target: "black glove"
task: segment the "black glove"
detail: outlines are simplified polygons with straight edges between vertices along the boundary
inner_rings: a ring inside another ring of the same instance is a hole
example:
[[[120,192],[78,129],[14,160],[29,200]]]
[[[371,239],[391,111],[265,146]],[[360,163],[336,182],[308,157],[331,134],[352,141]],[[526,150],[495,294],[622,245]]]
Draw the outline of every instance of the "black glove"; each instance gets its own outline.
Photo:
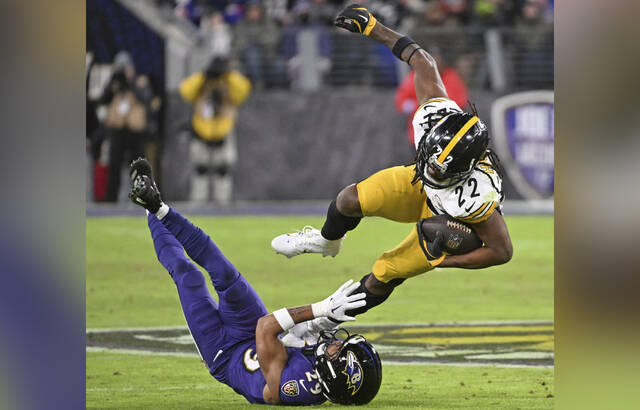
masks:
[[[433,261],[438,259],[442,257],[443,253],[442,247],[443,245],[443,234],[441,231],[437,231],[434,240],[430,242],[426,241],[426,251],[425,255],[429,261]]]
[[[334,24],[338,27],[344,28],[352,32],[362,34],[368,36],[373,28],[377,23],[376,19],[366,8],[362,7],[358,4],[351,4],[341,11],[336,18]]]

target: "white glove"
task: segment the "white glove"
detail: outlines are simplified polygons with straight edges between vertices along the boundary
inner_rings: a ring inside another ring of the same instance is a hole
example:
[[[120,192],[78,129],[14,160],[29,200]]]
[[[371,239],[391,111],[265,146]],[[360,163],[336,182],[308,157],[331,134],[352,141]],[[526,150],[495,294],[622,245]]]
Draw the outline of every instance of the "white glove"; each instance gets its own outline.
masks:
[[[294,327],[290,329],[286,335],[281,338],[281,340],[286,347],[297,347],[301,348],[307,346],[313,345],[318,342],[319,333],[324,330],[328,330],[336,328],[339,325],[325,317],[321,317],[308,321],[296,324]]]
[[[342,322],[355,320],[355,318],[345,314],[347,310],[355,309],[366,305],[365,296],[364,292],[353,295],[349,295],[360,286],[359,282],[353,283],[353,279],[346,282],[328,298],[322,301],[311,305],[313,313],[315,318],[322,317],[327,317]]]

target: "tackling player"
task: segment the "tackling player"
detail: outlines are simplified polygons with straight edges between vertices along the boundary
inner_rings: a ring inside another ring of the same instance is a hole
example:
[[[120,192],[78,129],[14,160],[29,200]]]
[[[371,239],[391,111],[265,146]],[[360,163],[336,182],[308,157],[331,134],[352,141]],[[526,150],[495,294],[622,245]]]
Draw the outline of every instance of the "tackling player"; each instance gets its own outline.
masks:
[[[183,312],[199,353],[213,377],[232,388],[252,403],[287,404],[307,405],[323,403],[326,399],[343,404],[365,404],[372,400],[379,390],[381,379],[381,362],[375,349],[360,335],[350,335],[342,329],[321,333],[316,345],[305,349],[284,346],[279,337],[280,333],[294,328],[295,324],[327,318],[338,321],[355,320],[345,314],[346,310],[364,306],[364,293],[352,294],[358,283],[346,282],[330,297],[315,304],[278,310],[269,315],[258,295],[246,280],[226,258],[206,234],[177,212],[162,202],[148,162],[144,158],[132,162],[131,173],[133,187],[129,196],[133,202],[147,209],[149,227],[158,259],[170,274],[177,288]],[[184,252],[208,272],[219,298],[219,303],[215,302],[207,288],[204,277],[195,265],[185,256]]]
[[[382,254],[374,264],[372,272],[361,279],[358,291],[366,293],[366,306],[348,311],[350,315],[360,314],[385,301],[395,287],[407,279],[437,267],[483,268],[508,262],[512,255],[512,245],[505,222],[501,214],[502,190],[502,171],[497,157],[488,147],[489,138],[486,126],[475,113],[465,113],[448,97],[433,58],[410,38],[399,34],[381,24],[366,8],[353,4],[344,9],[336,18],[335,25],[369,37],[382,43],[392,50],[396,57],[409,64],[415,72],[415,85],[419,106],[413,117],[414,136],[417,153],[415,164],[384,169],[362,181],[345,187],[330,205],[321,231],[307,226],[300,232],[277,236],[272,242],[273,249],[289,258],[304,253],[320,253],[324,256],[334,256],[339,252],[346,232],[355,229],[362,217],[377,216],[400,222],[418,222],[408,236],[395,248]],[[439,231],[433,240],[425,244],[421,221],[432,216],[446,214],[470,225],[485,245],[464,255],[443,255],[443,235]]]

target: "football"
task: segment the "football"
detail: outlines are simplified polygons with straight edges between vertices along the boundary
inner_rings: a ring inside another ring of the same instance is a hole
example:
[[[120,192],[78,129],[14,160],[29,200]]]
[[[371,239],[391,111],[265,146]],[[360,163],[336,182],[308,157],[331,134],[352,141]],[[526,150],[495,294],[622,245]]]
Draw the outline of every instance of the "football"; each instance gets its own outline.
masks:
[[[435,237],[437,231],[442,231],[444,239],[443,251],[451,255],[458,255],[465,254],[482,246],[482,242],[469,225],[461,222],[448,215],[439,215],[423,220],[422,225],[422,229],[425,236],[428,241],[432,241]]]

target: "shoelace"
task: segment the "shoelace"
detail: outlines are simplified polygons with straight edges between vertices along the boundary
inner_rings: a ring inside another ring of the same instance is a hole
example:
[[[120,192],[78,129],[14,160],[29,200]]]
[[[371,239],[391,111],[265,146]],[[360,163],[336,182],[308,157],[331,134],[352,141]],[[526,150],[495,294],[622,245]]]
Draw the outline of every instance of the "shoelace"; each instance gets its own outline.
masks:
[[[302,230],[300,230],[296,231],[296,239],[301,242],[299,243],[303,246],[308,246],[310,245],[310,241],[312,237],[311,234],[314,229],[316,229],[312,226],[308,225],[302,228]]]

